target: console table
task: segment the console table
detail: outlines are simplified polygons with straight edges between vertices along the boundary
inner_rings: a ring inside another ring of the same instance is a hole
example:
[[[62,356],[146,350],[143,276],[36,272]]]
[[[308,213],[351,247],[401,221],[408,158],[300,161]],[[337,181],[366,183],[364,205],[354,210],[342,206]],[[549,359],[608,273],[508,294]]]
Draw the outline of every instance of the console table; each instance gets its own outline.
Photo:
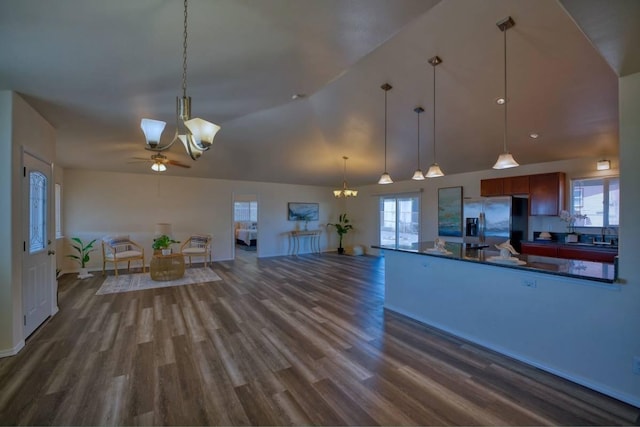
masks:
[[[319,230],[294,230],[290,232],[290,246],[292,255],[298,255],[300,248],[300,238],[308,238],[309,242],[309,247],[311,252],[321,254],[320,241],[320,237],[322,230],[318,229]]]
[[[154,254],[150,262],[150,276],[153,281],[165,281],[176,280],[184,276],[185,267],[184,256],[180,253],[176,253],[167,255]]]

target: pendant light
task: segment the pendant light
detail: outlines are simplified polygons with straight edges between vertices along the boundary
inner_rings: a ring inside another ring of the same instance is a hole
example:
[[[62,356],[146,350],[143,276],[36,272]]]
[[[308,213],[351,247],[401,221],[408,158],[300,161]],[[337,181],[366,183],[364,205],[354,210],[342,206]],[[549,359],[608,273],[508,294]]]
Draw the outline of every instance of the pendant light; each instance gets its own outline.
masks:
[[[437,162],[436,157],[436,69],[435,67],[443,61],[437,55],[431,58],[427,61],[433,66],[433,159],[434,163],[430,166],[425,176],[428,178],[432,178],[444,176],[444,174],[440,168]]]
[[[349,158],[343,155],[344,164],[343,181],[343,185],[342,189],[338,189],[333,191],[335,197],[338,198],[356,197],[359,191],[350,189],[347,187],[346,174],[346,162]]]
[[[379,180],[377,184],[389,184],[393,183],[391,178],[387,171],[387,92],[393,88],[387,82],[380,87],[385,91],[385,110],[384,133],[384,171]]]
[[[414,173],[411,180],[424,180],[425,178],[420,166],[420,114],[425,110],[420,106],[413,109],[417,114],[417,149],[418,169]]]
[[[519,166],[507,148],[507,107],[508,103],[507,90],[507,41],[506,36],[507,30],[515,25],[514,20],[509,16],[496,24],[503,33],[504,45],[504,104],[503,102],[504,110],[504,120],[503,153],[499,155],[497,160],[492,169],[505,169]]]

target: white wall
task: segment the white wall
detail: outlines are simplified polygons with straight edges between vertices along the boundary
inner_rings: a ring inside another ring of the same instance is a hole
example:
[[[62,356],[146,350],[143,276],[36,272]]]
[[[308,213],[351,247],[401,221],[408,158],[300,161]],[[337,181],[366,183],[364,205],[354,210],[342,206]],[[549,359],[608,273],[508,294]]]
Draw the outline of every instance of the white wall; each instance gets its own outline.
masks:
[[[0,191],[3,199],[9,203],[9,208],[2,209],[0,216],[0,261],[1,265],[0,282],[0,355],[12,354],[23,346],[22,297],[22,244],[23,240],[22,201],[22,151],[25,150],[52,164],[55,157],[55,132],[52,126],[47,122],[17,94],[4,90],[0,95],[0,149],[0,170],[4,177],[0,181]],[[49,198],[53,201],[53,185],[49,185]],[[54,242],[54,232],[49,229],[49,239]],[[53,211],[48,221],[53,224]],[[52,276],[56,267],[52,265]]]
[[[151,255],[151,246],[155,224],[160,222],[171,223],[175,240],[184,241],[191,233],[207,233],[213,236],[213,257],[216,261],[231,259],[233,255],[233,194],[256,194],[259,203],[258,257],[285,255],[289,252],[288,232],[300,227],[300,223],[287,220],[287,202],[318,202],[320,206],[320,220],[309,222],[309,227],[325,229],[326,222],[333,222],[338,215],[337,204],[330,189],[322,187],[198,178],[185,178],[154,174],[129,174],[67,169],[64,173],[64,228],[66,237],[79,237],[84,240],[98,238],[111,234],[127,234],[144,245],[147,263]],[[337,239],[334,233],[323,232],[322,250],[335,250]],[[93,253],[88,268],[93,271],[102,269],[102,254],[98,251]],[[65,271],[75,271],[78,267],[71,260],[63,258]],[[308,252],[308,247],[303,246],[301,253]],[[64,254],[70,253],[68,245]]]

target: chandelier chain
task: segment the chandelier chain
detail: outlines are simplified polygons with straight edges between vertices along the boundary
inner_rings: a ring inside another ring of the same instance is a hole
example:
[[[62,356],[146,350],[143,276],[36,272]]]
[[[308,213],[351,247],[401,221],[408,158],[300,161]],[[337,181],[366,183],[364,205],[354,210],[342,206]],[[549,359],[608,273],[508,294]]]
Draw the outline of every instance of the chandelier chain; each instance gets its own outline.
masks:
[[[183,43],[183,64],[182,83],[182,87],[183,97],[186,97],[187,77],[187,20],[188,16],[187,11],[187,0],[184,0],[184,20]]]
[[[384,131],[384,170],[386,174],[387,168],[387,94],[388,90],[385,89],[385,110]]]
[[[418,167],[418,169],[422,169],[420,167],[420,112],[418,109],[417,114],[417,143],[418,141],[417,147]]]

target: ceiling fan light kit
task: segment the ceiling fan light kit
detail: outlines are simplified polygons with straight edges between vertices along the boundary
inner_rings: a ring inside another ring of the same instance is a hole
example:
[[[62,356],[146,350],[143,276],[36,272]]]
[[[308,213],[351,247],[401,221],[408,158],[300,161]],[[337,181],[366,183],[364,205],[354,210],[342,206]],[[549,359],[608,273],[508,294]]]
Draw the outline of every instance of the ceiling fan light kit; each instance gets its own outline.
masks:
[[[503,147],[503,153],[499,155],[497,160],[492,169],[505,169],[519,166],[519,165],[508,150],[507,145],[507,107],[508,103],[507,88],[507,41],[506,36],[507,30],[515,25],[514,20],[509,16],[496,24],[503,33],[504,45],[504,97],[505,101],[502,105],[504,106],[504,124]]]
[[[392,86],[386,83],[381,86],[385,93],[385,105],[384,109],[385,113],[384,118],[384,171],[379,180],[377,184],[389,184],[394,183],[387,171],[387,92],[392,89]]]
[[[182,97],[176,97],[176,117],[177,121],[176,132],[173,139],[165,145],[160,144],[161,135],[166,125],[164,121],[143,118],[140,123],[147,143],[146,149],[159,152],[169,149],[177,140],[181,141],[190,157],[194,160],[199,159],[203,152],[211,148],[216,133],[220,130],[220,126],[199,118],[191,118],[191,97],[186,95],[187,87],[187,0],[184,0],[184,17],[183,52]]]

